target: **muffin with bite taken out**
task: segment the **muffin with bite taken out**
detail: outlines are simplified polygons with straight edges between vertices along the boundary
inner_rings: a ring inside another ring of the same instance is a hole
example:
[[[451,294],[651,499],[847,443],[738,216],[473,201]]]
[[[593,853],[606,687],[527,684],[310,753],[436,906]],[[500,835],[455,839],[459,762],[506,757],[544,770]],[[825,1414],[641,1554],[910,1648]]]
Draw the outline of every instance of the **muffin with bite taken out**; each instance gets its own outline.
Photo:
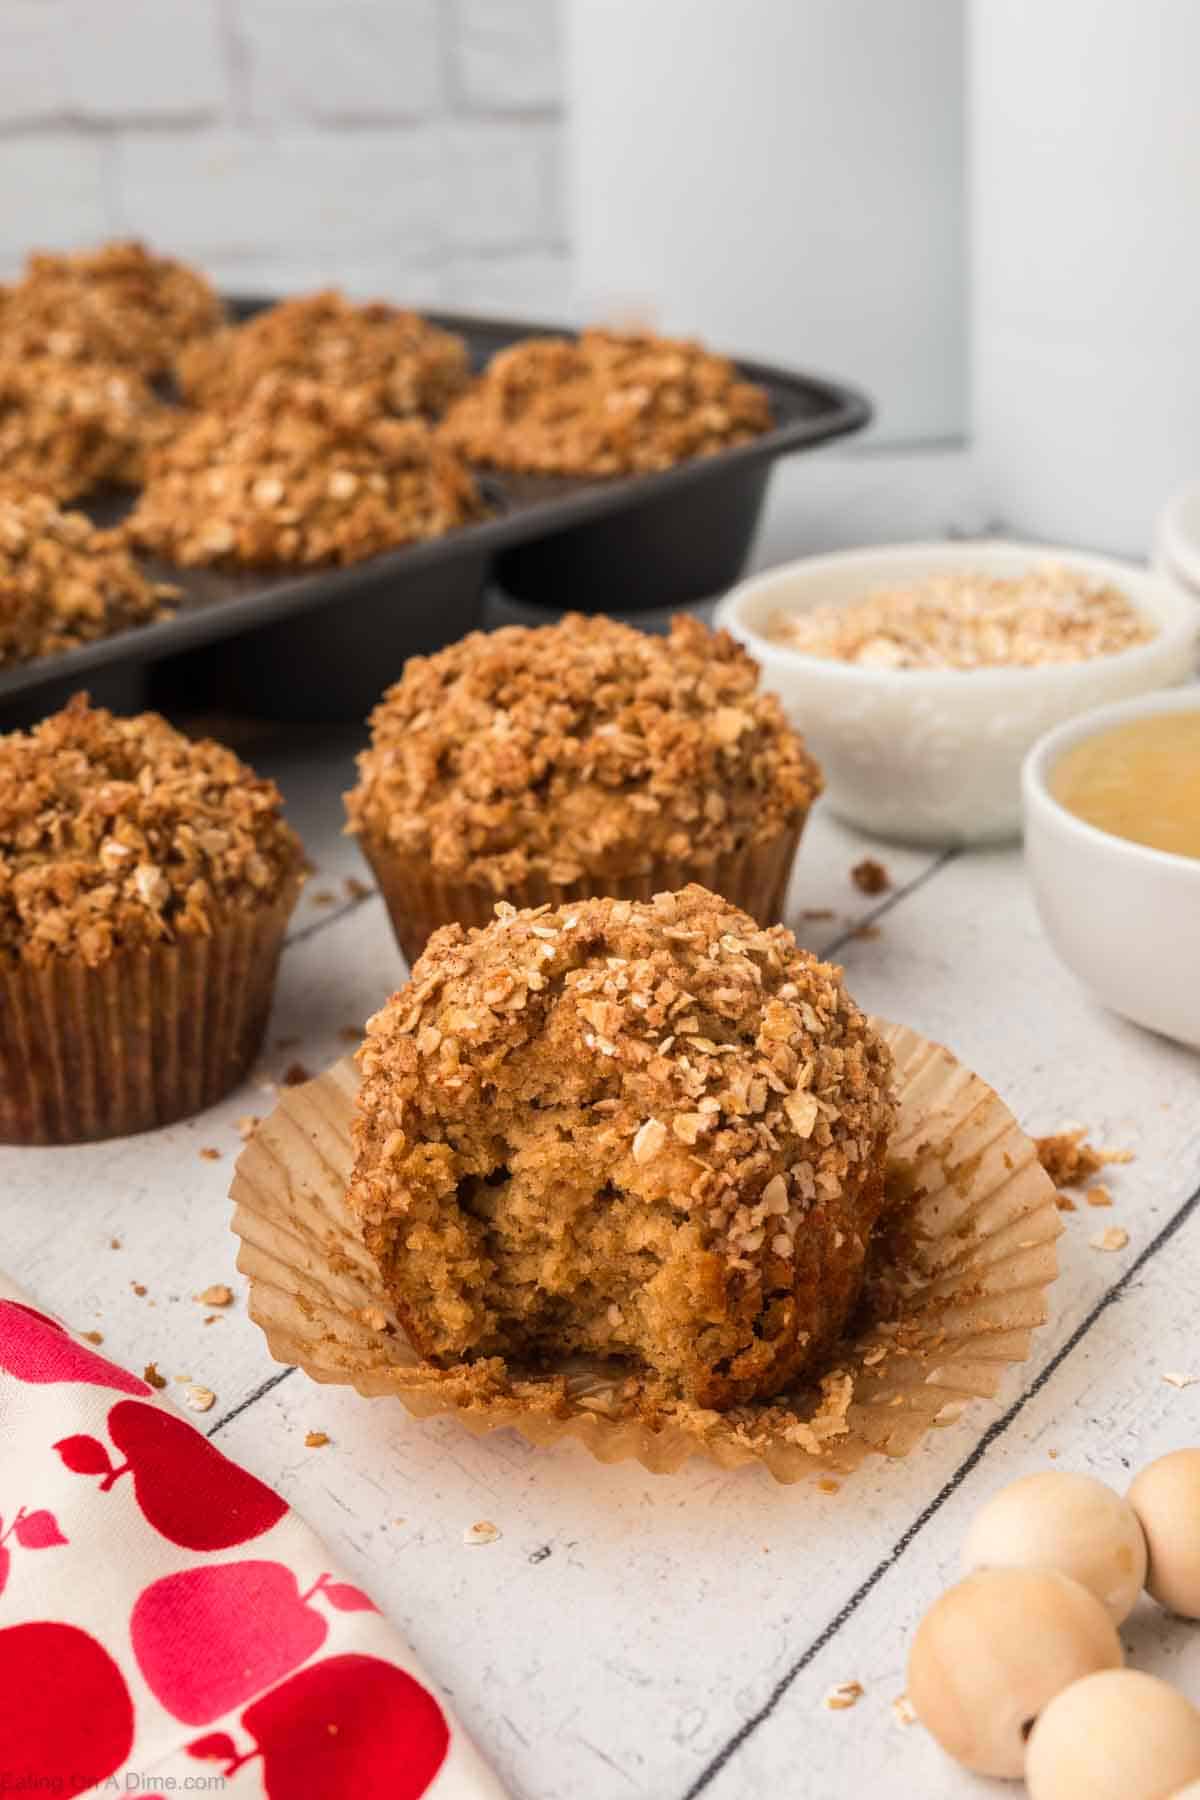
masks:
[[[576,1356],[615,1358],[641,1383],[647,1405],[681,1400],[714,1410],[779,1393],[816,1372],[843,1330],[859,1294],[868,1243],[884,1204],[884,1161],[894,1117],[890,1053],[832,968],[699,885],[642,902],[607,897],[519,912],[502,903],[483,930],[452,925],[436,933],[408,983],[367,1026],[348,1201],[412,1344],[423,1358],[446,1369],[559,1370]]]

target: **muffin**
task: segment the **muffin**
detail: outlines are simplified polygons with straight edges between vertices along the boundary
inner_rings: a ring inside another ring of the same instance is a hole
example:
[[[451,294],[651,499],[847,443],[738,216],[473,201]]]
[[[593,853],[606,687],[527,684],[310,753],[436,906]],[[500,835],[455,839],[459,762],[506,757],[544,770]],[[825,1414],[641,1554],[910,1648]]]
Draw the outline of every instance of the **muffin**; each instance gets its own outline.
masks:
[[[8,356],[0,336],[0,479],[33,487],[60,501],[70,501],[107,485],[135,485],[143,478],[148,454],[175,432],[180,414],[161,403],[138,374],[111,364],[72,365],[51,357],[19,358]]]
[[[756,691],[758,666],[727,633],[710,631],[690,615],[674,619],[669,637],[654,637],[600,616],[569,615],[554,626],[475,633],[429,658],[413,658],[372,715],[372,744],[359,758],[359,782],[347,798],[349,823],[380,883],[401,948],[412,963],[433,930],[444,923],[486,924],[498,897],[522,907],[605,894],[641,900],[696,879],[743,907],[765,926],[779,920],[792,863],[809,809],[822,786],[820,771],[773,696]]]
[[[334,290],[287,300],[184,350],[176,365],[176,379],[188,402],[208,408],[239,407],[265,373],[327,382],[341,388],[373,384],[381,411],[400,416],[436,416],[467,381],[470,368],[465,340],[431,324],[418,315],[378,301],[356,305]]]
[[[456,453],[439,443],[422,420],[381,415],[369,389],[343,389],[283,375],[267,375],[237,412],[202,414],[151,459],[147,482],[124,527],[130,542],[176,564],[256,568],[350,564],[404,544],[435,537],[482,515],[483,505],[473,477]]]
[[[737,908],[696,885],[643,902],[603,899],[520,912],[502,903],[481,931],[451,925],[436,934],[405,987],[367,1025],[348,1202],[414,1349],[445,1370],[497,1360],[511,1369],[556,1370],[577,1355],[618,1359],[659,1405],[676,1398],[713,1410],[777,1394],[816,1372],[840,1335],[859,1295],[868,1241],[884,1204],[884,1157],[894,1117],[890,1052],[842,987],[841,972],[800,949],[786,928],[763,929]]]
[[[39,657],[54,654],[169,615],[179,590],[148,579],[112,531],[97,529],[83,513],[61,511],[46,494],[0,486],[0,670]]]
[[[172,259],[156,256],[139,243],[118,241],[91,250],[66,253],[34,252],[28,257],[24,277],[0,296],[0,353],[19,357],[48,356],[73,363],[108,362],[150,377],[166,373],[184,345],[217,329],[225,314],[215,291],[200,272]]]
[[[744,442],[770,429],[771,409],[765,390],[740,378],[734,364],[695,343],[593,329],[574,339],[548,337],[524,340],[495,355],[483,376],[451,407],[441,428],[442,435],[472,461],[518,472],[584,476],[607,476],[655,471]]]
[[[301,883],[302,846],[283,819],[279,792],[214,741],[190,742],[154,713],[121,719],[77,697],[33,730],[0,736],[0,1142],[65,1143],[110,1137],[159,1126],[213,1104],[243,1077],[257,1052],[266,1023],[283,934]]]

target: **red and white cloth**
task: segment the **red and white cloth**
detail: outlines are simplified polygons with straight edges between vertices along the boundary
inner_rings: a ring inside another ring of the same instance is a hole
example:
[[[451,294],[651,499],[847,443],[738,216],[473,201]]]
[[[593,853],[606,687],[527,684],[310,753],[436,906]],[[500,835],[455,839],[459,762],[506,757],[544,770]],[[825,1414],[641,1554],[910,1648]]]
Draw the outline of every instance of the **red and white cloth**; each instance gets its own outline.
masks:
[[[230,1460],[138,1378],[99,1354],[0,1280],[0,1794],[172,1791],[310,1800],[504,1800],[504,1792],[429,1684],[409,1649],[360,1589],[339,1577],[318,1539],[271,1489]]]

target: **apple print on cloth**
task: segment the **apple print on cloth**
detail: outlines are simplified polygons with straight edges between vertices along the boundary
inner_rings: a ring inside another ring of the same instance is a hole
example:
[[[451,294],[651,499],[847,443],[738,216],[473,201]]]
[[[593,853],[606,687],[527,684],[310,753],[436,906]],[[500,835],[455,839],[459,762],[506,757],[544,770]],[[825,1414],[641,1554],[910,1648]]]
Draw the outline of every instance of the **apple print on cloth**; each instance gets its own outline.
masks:
[[[361,1588],[340,1577],[319,1541],[273,1490],[223,1455],[203,1433],[152,1396],[148,1385],[78,1341],[63,1324],[22,1300],[0,1274],[0,1792],[92,1793],[197,1787],[207,1774],[222,1781],[225,1795],[294,1800],[505,1800],[504,1791],[433,1691],[411,1652]]]
[[[274,1492],[224,1456],[196,1428],[160,1407],[135,1401],[121,1401],[107,1415],[107,1432],[125,1460],[113,1465],[103,1444],[91,1436],[74,1434],[54,1444],[65,1465],[76,1473],[102,1475],[100,1490],[107,1493],[122,1475],[131,1474],[138,1505],[151,1525],[174,1543],[193,1550],[218,1550],[253,1539],[276,1524],[288,1508]]]

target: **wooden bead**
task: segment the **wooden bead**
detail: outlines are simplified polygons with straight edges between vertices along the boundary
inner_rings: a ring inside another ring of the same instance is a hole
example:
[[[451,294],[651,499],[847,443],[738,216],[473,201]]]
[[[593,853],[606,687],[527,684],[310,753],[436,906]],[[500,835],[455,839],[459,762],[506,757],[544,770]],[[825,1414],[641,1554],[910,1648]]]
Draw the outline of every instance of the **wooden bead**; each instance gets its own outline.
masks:
[[[912,1645],[907,1672],[907,1694],[918,1716],[949,1756],[978,1773],[1012,1778],[1022,1774],[1027,1734],[1041,1711],[1056,1694],[1081,1676],[1121,1666],[1122,1652],[1114,1624],[1098,1600],[1083,1585],[1056,1571],[1013,1568],[977,1570],[942,1595],[922,1620]]]
[[[1150,1553],[1146,1587],[1156,1601],[1171,1611],[1188,1618],[1200,1619],[1200,1449],[1183,1449],[1161,1457],[1141,1471],[1130,1487],[1128,1498],[1141,1523]]]
[[[997,1492],[977,1515],[967,1535],[963,1559],[964,1571],[985,1567],[1040,1567],[1056,1569],[1081,1583],[1100,1600],[1117,1626],[1131,1613],[1146,1579],[1147,1553],[1142,1528],[1130,1504],[1106,1484],[1087,1474],[1056,1470],[1039,1472],[1019,1479]]]
[[[1157,1678],[1136,1670],[1118,1669],[1089,1675],[1061,1692],[1047,1705],[1035,1725],[1028,1744],[1025,1773],[1030,1800],[1178,1800],[1180,1786],[1200,1778],[1200,1713],[1183,1694]]]

